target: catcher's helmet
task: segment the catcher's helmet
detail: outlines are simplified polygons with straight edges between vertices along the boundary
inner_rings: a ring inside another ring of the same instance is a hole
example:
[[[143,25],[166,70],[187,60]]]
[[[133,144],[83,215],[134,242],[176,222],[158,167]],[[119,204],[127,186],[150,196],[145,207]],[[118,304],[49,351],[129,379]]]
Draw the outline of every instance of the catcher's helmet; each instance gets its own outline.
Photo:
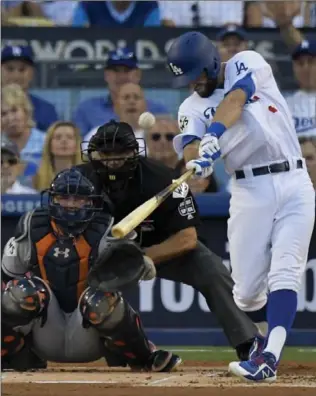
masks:
[[[137,165],[140,154],[138,139],[137,140],[132,128],[128,123],[111,120],[111,121],[99,127],[96,133],[92,136],[87,148],[88,149],[82,150],[82,160],[91,162],[97,172],[106,176],[109,181],[125,180],[132,176]]]
[[[201,33],[194,31],[185,33],[174,40],[167,54],[167,62],[171,72],[175,75],[174,85],[176,87],[188,86],[193,81],[199,77],[203,71],[207,71],[208,78],[215,79],[219,74],[221,63],[219,53],[217,49],[207,37]]]
[[[97,195],[95,188],[91,181],[81,174],[79,170],[72,168],[60,172],[53,180],[49,189],[47,190],[48,194],[48,205],[50,217],[54,219],[56,223],[61,229],[66,236],[75,236],[81,234],[95,215],[96,212],[103,210],[103,198],[101,195]],[[59,199],[62,198],[68,198],[73,197],[78,199],[82,198],[83,202],[79,207],[73,206],[64,206],[60,204]]]

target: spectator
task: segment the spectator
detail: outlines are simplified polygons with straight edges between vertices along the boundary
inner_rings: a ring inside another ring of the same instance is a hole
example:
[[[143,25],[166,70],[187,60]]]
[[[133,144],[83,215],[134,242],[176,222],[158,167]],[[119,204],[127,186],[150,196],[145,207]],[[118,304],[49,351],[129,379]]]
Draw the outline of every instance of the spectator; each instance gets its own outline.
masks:
[[[33,194],[37,192],[33,189],[22,185],[18,180],[20,161],[20,156],[18,148],[16,144],[8,139],[6,136],[2,135],[1,138],[1,194]]]
[[[45,132],[51,124],[57,120],[57,114],[53,105],[45,100],[30,94],[28,92],[30,85],[33,79],[35,70],[34,65],[34,58],[32,49],[28,46],[7,46],[3,48],[1,56],[1,66],[2,86],[14,83],[20,85],[23,90],[28,93],[28,96],[32,103],[34,111],[34,118],[37,128]]]
[[[299,90],[292,95],[286,98],[293,115],[296,129],[299,136],[316,136],[316,41],[310,41],[304,40],[294,51],[292,54],[294,74],[299,86]]]
[[[42,0],[24,1],[20,0],[20,1],[11,0],[9,1],[2,1],[6,15],[5,15],[7,19],[19,17],[27,17],[31,18],[30,25],[34,22],[36,22],[36,18],[44,18],[51,22],[55,25],[71,25],[73,18],[74,14],[74,10],[77,5],[77,1],[66,1],[62,0],[54,1],[40,1]]]
[[[27,163],[29,162],[38,165],[40,161],[45,138],[45,134],[34,127],[33,114],[33,107],[28,97],[19,85],[15,84],[10,84],[2,88],[1,124],[2,128],[8,138],[17,144],[21,159]]]
[[[139,27],[147,27],[160,26],[160,12],[157,1],[80,1],[75,11],[73,22],[73,26],[89,26],[114,27],[124,27],[128,28]]]
[[[69,0],[68,1],[62,0],[56,1],[50,1],[40,2],[40,6],[44,16],[52,21],[55,25],[59,26],[66,25],[71,25],[74,17],[74,13],[78,3],[77,1]]]
[[[300,141],[301,148],[303,157],[305,158],[306,162],[307,169],[312,182],[315,189],[316,191],[316,135],[312,136],[314,137],[306,138],[304,137],[299,139]]]
[[[35,3],[34,1],[4,0],[1,3],[3,13],[2,17],[5,21],[9,21],[12,18],[26,17],[35,18],[43,18],[44,16],[41,10],[40,5]]]
[[[312,6],[309,2],[303,1],[250,1],[246,8],[246,16],[247,26],[254,27],[275,28],[278,24],[275,18],[277,14],[281,16],[281,18],[285,18],[291,22],[295,27],[316,26],[312,14]]]
[[[158,2],[160,7],[162,24],[166,26],[194,27],[209,26],[222,26],[229,23],[233,23],[239,25],[243,25],[244,13],[244,1],[200,1],[167,1],[163,0]]]
[[[177,122],[173,120],[165,119],[158,119],[155,124],[152,128],[145,132],[145,140],[147,151],[147,156],[156,160],[161,161],[165,165],[171,168],[175,169],[179,159],[173,147],[173,139],[176,135],[180,133]]]
[[[219,189],[218,184],[214,175],[214,173],[207,178],[201,179],[203,178],[192,178],[188,180],[188,184],[193,194],[208,193],[214,193],[219,191]],[[182,175],[186,170],[185,162],[182,158],[177,164],[176,168],[175,168],[178,175]]]
[[[130,83],[126,83],[120,87],[114,105],[115,112],[117,116],[117,120],[128,123],[133,128],[136,138],[139,139],[140,151],[144,155],[144,149],[145,145],[143,140],[144,136],[144,131],[139,127],[138,122],[139,117],[146,109],[146,103],[143,90],[141,88],[138,84]],[[84,138],[85,143],[89,141],[96,132],[99,126],[92,129]]]
[[[49,187],[52,180],[62,170],[70,168],[81,163],[81,143],[80,130],[71,122],[59,121],[50,126],[46,136],[43,151],[42,160],[36,175],[35,174],[33,186],[39,191],[41,191]]]
[[[239,52],[244,51],[248,49],[248,42],[247,35],[246,31],[242,28],[235,25],[229,25],[222,29],[218,34],[216,38],[218,43],[218,48],[221,54],[221,61],[226,62],[232,57]]]
[[[113,104],[115,101],[119,88],[124,84],[130,82],[135,84],[139,84],[141,79],[141,71],[137,66],[137,59],[134,53],[126,48],[120,48],[115,51],[109,52],[109,56],[104,71],[104,80],[108,85],[109,93],[109,97],[97,97],[86,100],[79,104],[78,109],[74,112],[73,121],[79,128],[84,136],[93,129],[113,119],[117,119],[117,115],[115,114]],[[154,114],[168,114],[167,109],[159,103],[150,100],[146,100],[147,109]]]

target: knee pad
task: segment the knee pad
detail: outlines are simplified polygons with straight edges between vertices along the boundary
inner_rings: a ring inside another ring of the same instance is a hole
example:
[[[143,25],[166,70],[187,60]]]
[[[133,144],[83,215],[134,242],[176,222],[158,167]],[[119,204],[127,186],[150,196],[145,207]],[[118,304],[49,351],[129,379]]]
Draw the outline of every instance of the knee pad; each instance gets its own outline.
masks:
[[[79,308],[83,318],[83,327],[92,326],[98,330],[100,337],[104,339],[104,344],[106,349],[117,353],[127,361],[131,365],[145,365],[152,353],[152,344],[150,344],[144,332],[139,315],[135,312],[129,304],[123,299],[119,293],[105,293],[95,289],[89,288],[83,294],[79,304]]]
[[[13,279],[7,283],[2,293],[2,299],[1,303],[2,311],[2,316],[3,322],[12,327],[25,325],[29,323],[34,319],[44,315],[47,310],[50,298],[49,290],[47,286],[40,278],[35,277],[25,278],[19,279]]]
[[[79,309],[83,318],[84,327],[88,327],[90,325],[99,329],[111,329],[115,327],[123,320],[125,313],[125,306],[124,301],[120,294],[116,292],[114,293],[106,293],[92,288],[88,288],[83,293],[79,302]]]
[[[24,345],[24,335],[15,331],[7,325],[3,323],[2,322],[1,329],[1,357],[6,358],[4,357],[10,356],[20,351]]]

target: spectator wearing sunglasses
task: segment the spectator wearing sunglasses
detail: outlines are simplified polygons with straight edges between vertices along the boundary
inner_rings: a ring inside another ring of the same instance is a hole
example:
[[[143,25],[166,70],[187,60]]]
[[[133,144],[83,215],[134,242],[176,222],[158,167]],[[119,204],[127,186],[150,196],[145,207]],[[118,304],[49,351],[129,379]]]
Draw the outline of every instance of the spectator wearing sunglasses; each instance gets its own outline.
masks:
[[[104,124],[112,119],[119,121],[117,114],[115,113],[114,106],[118,92],[121,86],[129,82],[136,84],[140,84],[142,73],[138,66],[136,55],[129,48],[118,48],[117,50],[109,52],[107,62],[104,71],[104,80],[107,85],[109,93],[101,97],[95,97],[85,100],[79,104],[73,115],[73,121],[79,128],[83,136],[89,133],[92,129]],[[158,102],[150,100],[146,100],[146,106],[148,110],[154,114],[168,114],[167,108],[162,104]]]
[[[1,194],[36,194],[36,191],[30,187],[24,186],[19,182],[18,178],[20,171],[20,166],[21,164],[19,151],[17,145],[13,142],[9,140],[6,136],[2,134],[1,139]]]
[[[157,119],[155,124],[152,128],[145,132],[145,142],[147,150],[147,157],[157,160],[161,162],[165,165],[173,169],[175,168],[178,162],[178,156],[174,150],[173,145],[173,139],[176,135],[180,133],[177,122],[173,120],[169,119]]]

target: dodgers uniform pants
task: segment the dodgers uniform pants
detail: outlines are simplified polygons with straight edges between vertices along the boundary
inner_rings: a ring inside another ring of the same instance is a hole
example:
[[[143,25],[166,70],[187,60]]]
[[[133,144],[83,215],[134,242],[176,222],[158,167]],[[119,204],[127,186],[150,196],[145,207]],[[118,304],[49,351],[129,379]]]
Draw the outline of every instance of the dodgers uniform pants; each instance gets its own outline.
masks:
[[[235,283],[234,290],[234,298],[237,305],[244,311],[255,311],[260,309],[266,304],[268,293],[284,289],[292,290],[298,292],[300,288],[302,276],[305,270],[311,237],[314,225],[315,209],[315,193],[304,163],[304,169],[295,169],[293,165],[291,170],[287,172],[257,176],[253,176],[250,168],[244,169],[247,178],[237,180],[233,177],[230,206],[230,217],[228,221],[228,235],[232,272],[232,276]]]

